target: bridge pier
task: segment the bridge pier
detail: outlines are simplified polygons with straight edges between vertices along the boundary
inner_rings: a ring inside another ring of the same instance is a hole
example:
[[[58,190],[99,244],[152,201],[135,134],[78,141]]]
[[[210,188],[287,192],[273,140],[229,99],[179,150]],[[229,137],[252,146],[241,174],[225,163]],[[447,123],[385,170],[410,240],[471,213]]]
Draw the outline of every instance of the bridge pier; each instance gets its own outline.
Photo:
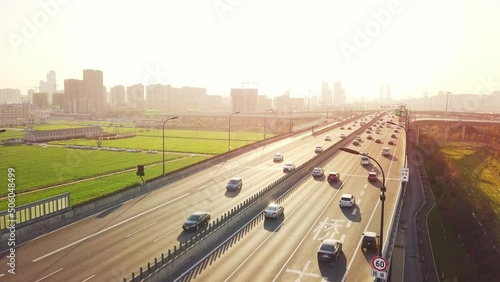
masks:
[[[462,125],[462,133],[461,140],[464,141],[465,137],[465,125]]]

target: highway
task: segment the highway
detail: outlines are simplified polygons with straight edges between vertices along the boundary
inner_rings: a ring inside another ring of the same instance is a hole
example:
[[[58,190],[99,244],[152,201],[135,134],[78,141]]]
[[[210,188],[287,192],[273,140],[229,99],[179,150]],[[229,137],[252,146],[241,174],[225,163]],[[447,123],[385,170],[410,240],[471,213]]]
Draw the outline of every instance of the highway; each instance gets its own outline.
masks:
[[[272,157],[276,151],[283,153],[286,161],[292,161],[297,166],[314,156],[314,149],[318,144],[326,147],[335,143],[341,132],[350,132],[336,128],[328,133],[334,140],[330,142],[323,140],[324,134],[313,138],[308,134],[283,140],[266,147],[252,151],[225,163],[200,172],[163,188],[124,203],[26,243],[16,249],[16,275],[6,273],[7,260],[4,254],[1,260],[0,281],[121,281],[146,263],[194,234],[182,231],[181,226],[187,216],[197,210],[211,212],[213,220],[281,176],[283,163],[272,163]],[[359,166],[359,157],[343,153],[324,166],[325,171],[336,170],[342,173],[342,187],[330,187],[326,181],[307,180],[285,203],[285,219],[263,223],[264,229],[255,228],[239,240],[250,240],[254,244],[262,245],[253,255],[243,257],[240,253],[256,250],[245,243],[242,249],[239,244],[228,250],[239,252],[236,257],[224,255],[218,262],[231,257],[231,266],[205,269],[199,277],[205,276],[209,279],[215,279],[215,275],[221,275],[234,281],[264,267],[265,257],[258,258],[269,249],[280,258],[280,269],[258,272],[262,275],[267,273],[278,280],[286,280],[294,273],[286,270],[295,268],[303,269],[307,252],[310,260],[308,271],[313,271],[317,264],[314,256],[321,234],[315,235],[310,229],[321,221],[341,220],[338,235],[344,235],[344,254],[334,268],[341,267],[344,259],[344,275],[360,275],[365,278],[369,273],[369,267],[351,274],[351,261],[355,261],[356,270],[364,266],[357,261],[366,261],[366,257],[358,254],[355,247],[364,229],[379,231],[378,189],[366,181],[367,170]],[[388,225],[399,181],[399,169],[403,162],[402,147],[398,141],[395,160],[379,158],[387,173],[386,229]],[[357,199],[356,213],[352,216],[350,210],[340,211],[338,207],[339,191],[353,193]],[[233,176],[243,177],[243,190],[226,193],[226,183]],[[365,140],[357,149],[370,152],[372,156],[378,156],[382,145]],[[389,129],[384,129],[382,141],[388,139]],[[237,258],[246,258],[239,262],[243,267],[233,266]],[[293,228],[293,236],[282,231],[287,228]],[[261,239],[270,234],[275,234],[267,240]],[[273,232],[273,226],[280,227],[277,232]],[[339,273],[325,275],[330,278]],[[280,226],[280,220],[287,224]],[[287,239],[279,238],[281,233]],[[279,261],[273,259],[274,265]]]
[[[285,208],[284,216],[278,219],[265,219],[261,216],[249,231],[245,228],[244,235],[234,234],[239,238],[236,244],[231,240],[215,252],[197,264],[175,281],[371,281],[370,270],[370,263],[376,252],[363,252],[360,247],[362,234],[365,230],[379,232],[380,228],[380,214],[379,187],[381,182],[372,184],[367,181],[367,173],[373,166],[363,167],[359,164],[359,158],[345,152],[337,155],[322,167],[327,171],[336,171],[341,173],[341,182],[330,184],[324,179],[315,179],[311,177],[297,186],[295,192],[281,203]],[[399,172],[404,162],[404,143],[398,138],[395,146],[390,146],[393,152],[392,157],[381,157],[380,152],[383,145],[364,139],[360,146],[349,146],[361,152],[368,152],[380,162],[386,173],[386,192],[384,233],[387,233],[399,188]],[[343,244],[343,252],[335,263],[319,263],[317,259],[317,251],[322,239],[339,239]],[[353,194],[356,198],[356,205],[352,208],[340,208],[338,203],[343,193]],[[394,127],[382,130],[382,140],[388,140],[393,131]]]

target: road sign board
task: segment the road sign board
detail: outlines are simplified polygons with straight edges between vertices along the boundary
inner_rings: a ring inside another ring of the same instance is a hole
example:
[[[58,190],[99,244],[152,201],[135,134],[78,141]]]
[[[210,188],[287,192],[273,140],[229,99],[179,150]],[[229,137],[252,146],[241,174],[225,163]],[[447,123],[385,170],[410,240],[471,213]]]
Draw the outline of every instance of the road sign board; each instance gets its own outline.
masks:
[[[387,278],[387,272],[385,271],[380,271],[373,269],[371,271],[371,276],[374,277],[380,278],[386,280]]]
[[[409,168],[402,168],[401,171],[401,181],[408,182],[409,180]]]
[[[383,257],[379,256],[375,256],[372,260],[371,264],[374,269],[380,271],[384,271],[387,267],[387,262]]]

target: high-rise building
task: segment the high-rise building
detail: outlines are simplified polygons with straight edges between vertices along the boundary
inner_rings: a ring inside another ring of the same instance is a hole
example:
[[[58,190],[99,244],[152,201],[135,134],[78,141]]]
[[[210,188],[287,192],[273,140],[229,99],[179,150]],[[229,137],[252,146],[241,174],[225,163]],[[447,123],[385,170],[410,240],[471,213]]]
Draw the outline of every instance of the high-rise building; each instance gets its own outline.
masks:
[[[13,104],[22,103],[22,100],[21,96],[20,91],[19,89],[0,89],[0,104]]]
[[[144,85],[140,84],[135,84],[137,85],[128,86],[127,89],[127,103],[130,109],[131,108],[144,108],[145,106],[144,104],[145,100]]]
[[[48,107],[49,104],[48,99],[48,93],[33,93],[32,98],[32,104],[41,108]]]
[[[329,90],[329,87],[328,82],[323,82],[322,84],[321,97],[323,105],[324,108],[333,104],[333,95],[331,90]]]
[[[83,86],[83,81],[75,79],[64,79],[64,101],[63,110],[68,113],[78,113],[78,100],[83,99],[83,92],[82,94]]]
[[[341,87],[341,82],[338,81],[334,82],[334,95],[333,93],[334,99],[333,103],[335,106],[344,105],[345,105],[346,102],[345,91],[346,90]]]
[[[391,94],[392,96],[391,90],[391,86],[389,85],[387,85],[386,92],[386,98],[388,101],[392,100]]]
[[[47,93],[49,105],[52,105],[52,94],[57,92],[57,86],[56,75],[55,71],[52,70],[47,73],[47,80],[45,81],[40,81],[39,84],[39,93]]]
[[[125,87],[122,85],[116,85],[118,86],[111,87],[110,90],[110,101],[111,107],[123,106],[126,102],[126,98]]]
[[[89,103],[96,106],[94,107],[87,107],[88,111],[93,111],[94,108],[96,112],[89,112],[93,114],[101,115],[105,109],[106,99],[103,82],[103,72],[99,70],[86,69],[88,70],[83,70],[83,86],[82,93],[84,98],[88,99]]]
[[[202,106],[206,101],[206,88],[183,86],[181,89],[181,99],[179,105],[179,109],[186,111],[199,111]]]
[[[254,88],[232,88],[230,95],[232,99],[231,111],[234,112],[238,111],[242,113],[248,113],[257,111],[258,89]]]

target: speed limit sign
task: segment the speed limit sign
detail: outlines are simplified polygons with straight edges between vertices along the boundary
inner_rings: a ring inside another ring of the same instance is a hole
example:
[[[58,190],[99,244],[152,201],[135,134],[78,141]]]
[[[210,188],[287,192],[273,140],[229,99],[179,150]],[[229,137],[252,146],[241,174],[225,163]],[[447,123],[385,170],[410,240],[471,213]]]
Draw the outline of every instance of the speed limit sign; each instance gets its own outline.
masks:
[[[380,256],[377,256],[373,258],[371,263],[373,268],[379,271],[384,271],[387,267],[387,262],[384,258]]]

